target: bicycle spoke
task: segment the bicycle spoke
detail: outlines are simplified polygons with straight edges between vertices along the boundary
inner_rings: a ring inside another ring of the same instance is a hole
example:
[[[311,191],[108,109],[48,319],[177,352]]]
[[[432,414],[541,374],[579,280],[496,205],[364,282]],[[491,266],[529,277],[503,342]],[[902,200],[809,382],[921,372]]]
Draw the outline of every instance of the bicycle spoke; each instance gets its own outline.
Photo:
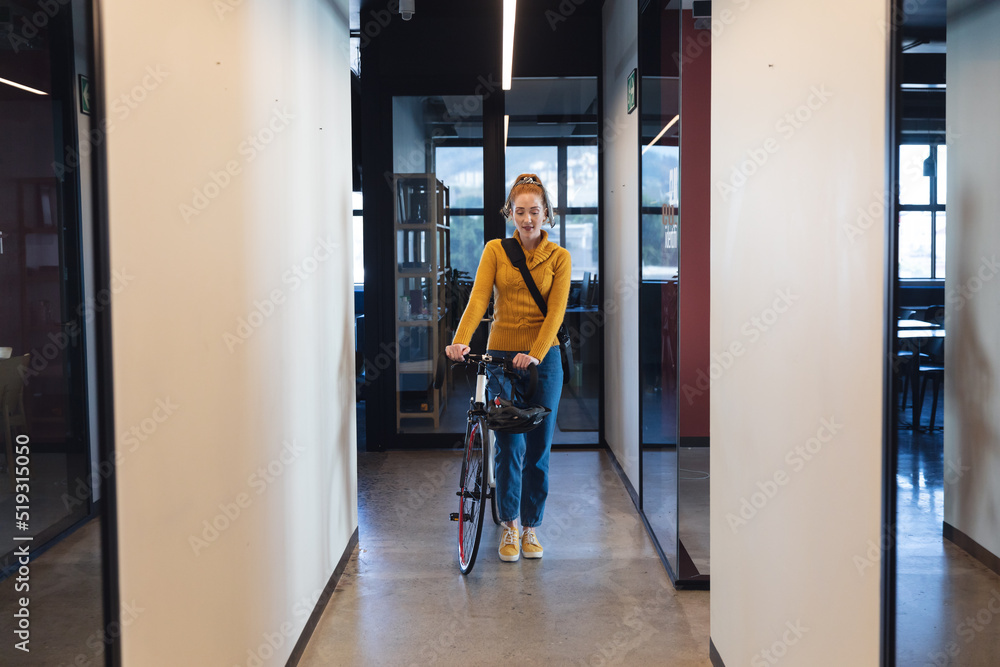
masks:
[[[471,426],[467,437],[462,468],[461,487],[458,493],[460,498],[459,525],[459,558],[461,571],[466,574],[472,569],[478,549],[481,533],[484,510],[483,501],[483,463],[482,434],[480,425],[476,423]]]

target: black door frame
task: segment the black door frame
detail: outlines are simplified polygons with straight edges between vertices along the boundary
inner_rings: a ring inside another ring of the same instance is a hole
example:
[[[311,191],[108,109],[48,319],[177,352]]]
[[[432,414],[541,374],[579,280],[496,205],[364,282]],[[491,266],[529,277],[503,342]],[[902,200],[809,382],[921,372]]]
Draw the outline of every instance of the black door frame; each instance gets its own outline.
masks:
[[[898,425],[895,397],[899,388],[894,370],[895,353],[898,347],[895,318],[896,306],[900,297],[900,285],[898,277],[898,253],[899,179],[898,148],[901,138],[902,31],[903,0],[890,0],[887,7],[890,32],[887,41],[887,76],[885,188],[889,195],[884,219],[885,237],[883,363],[883,432],[882,531],[882,549],[880,595],[880,664],[884,667],[894,667],[896,656],[896,615],[897,611],[896,580],[897,570],[896,527],[897,509]]]
[[[448,447],[462,434],[418,433],[397,433],[395,427],[395,357],[382,349],[386,342],[395,340],[395,306],[393,273],[395,240],[393,226],[379,223],[393,218],[393,199],[391,191],[391,166],[393,162],[392,127],[392,98],[399,96],[445,95],[482,95],[483,106],[484,241],[505,236],[504,222],[499,213],[505,197],[503,190],[503,135],[504,91],[498,87],[487,86],[480,80],[470,82],[452,81],[435,78],[397,78],[362,76],[362,105],[365,119],[379,119],[380,122],[365,122],[362,130],[364,145],[362,170],[368,177],[363,179],[364,218],[368,222],[364,227],[364,260],[367,276],[364,287],[365,321],[364,357],[369,360],[389,358],[369,381],[367,389],[366,422],[367,451],[384,451],[388,449],[419,449]]]

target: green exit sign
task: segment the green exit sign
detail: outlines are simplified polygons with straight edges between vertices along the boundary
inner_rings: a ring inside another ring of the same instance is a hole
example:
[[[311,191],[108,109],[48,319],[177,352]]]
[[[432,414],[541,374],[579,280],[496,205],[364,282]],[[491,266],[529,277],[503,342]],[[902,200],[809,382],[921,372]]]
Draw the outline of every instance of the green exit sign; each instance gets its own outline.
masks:
[[[91,98],[91,86],[88,78],[83,75],[79,75],[79,84],[80,106],[81,111],[83,114],[90,115],[92,107]]]
[[[637,89],[636,84],[637,70],[634,68],[627,78],[627,113],[630,114],[636,109],[637,103]]]

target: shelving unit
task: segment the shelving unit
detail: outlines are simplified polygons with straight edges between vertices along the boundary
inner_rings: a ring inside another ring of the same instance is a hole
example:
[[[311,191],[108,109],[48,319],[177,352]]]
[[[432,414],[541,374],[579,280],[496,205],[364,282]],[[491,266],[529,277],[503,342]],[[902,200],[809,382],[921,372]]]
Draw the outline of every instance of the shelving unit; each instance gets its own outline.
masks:
[[[447,398],[447,380],[439,390],[433,387],[435,369],[449,335],[446,322],[446,304],[447,274],[450,268],[450,250],[449,189],[431,173],[427,174],[394,174],[393,181],[396,204],[394,210],[396,307],[395,330],[397,355],[396,364],[396,413],[397,431],[403,430],[403,420],[429,420],[437,430]]]

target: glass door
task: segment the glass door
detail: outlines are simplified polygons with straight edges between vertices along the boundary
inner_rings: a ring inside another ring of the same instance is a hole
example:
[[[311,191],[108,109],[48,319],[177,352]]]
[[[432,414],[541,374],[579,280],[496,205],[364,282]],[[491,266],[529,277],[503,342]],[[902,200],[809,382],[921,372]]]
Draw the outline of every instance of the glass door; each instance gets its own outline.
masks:
[[[395,358],[395,432],[400,434],[441,433],[464,433],[470,392],[452,391],[455,382],[450,372],[441,388],[434,388],[434,372],[443,358],[443,348],[451,342],[467,302],[484,243],[483,98],[478,95],[459,96],[394,96],[392,101],[393,121],[393,218],[394,343],[391,350]],[[476,333],[473,349],[485,348],[486,326]]]
[[[64,12],[25,39],[4,44],[12,47],[0,49],[0,220],[0,470],[0,529],[3,539],[2,575],[15,566],[13,537],[31,537],[31,552],[41,548],[45,542],[90,512],[90,457],[84,381],[83,334],[86,325],[82,303],[80,195],[77,165],[65,159],[77,146],[76,78],[73,69],[73,46],[69,12]],[[15,25],[38,10],[36,3],[18,2],[2,9]]]

